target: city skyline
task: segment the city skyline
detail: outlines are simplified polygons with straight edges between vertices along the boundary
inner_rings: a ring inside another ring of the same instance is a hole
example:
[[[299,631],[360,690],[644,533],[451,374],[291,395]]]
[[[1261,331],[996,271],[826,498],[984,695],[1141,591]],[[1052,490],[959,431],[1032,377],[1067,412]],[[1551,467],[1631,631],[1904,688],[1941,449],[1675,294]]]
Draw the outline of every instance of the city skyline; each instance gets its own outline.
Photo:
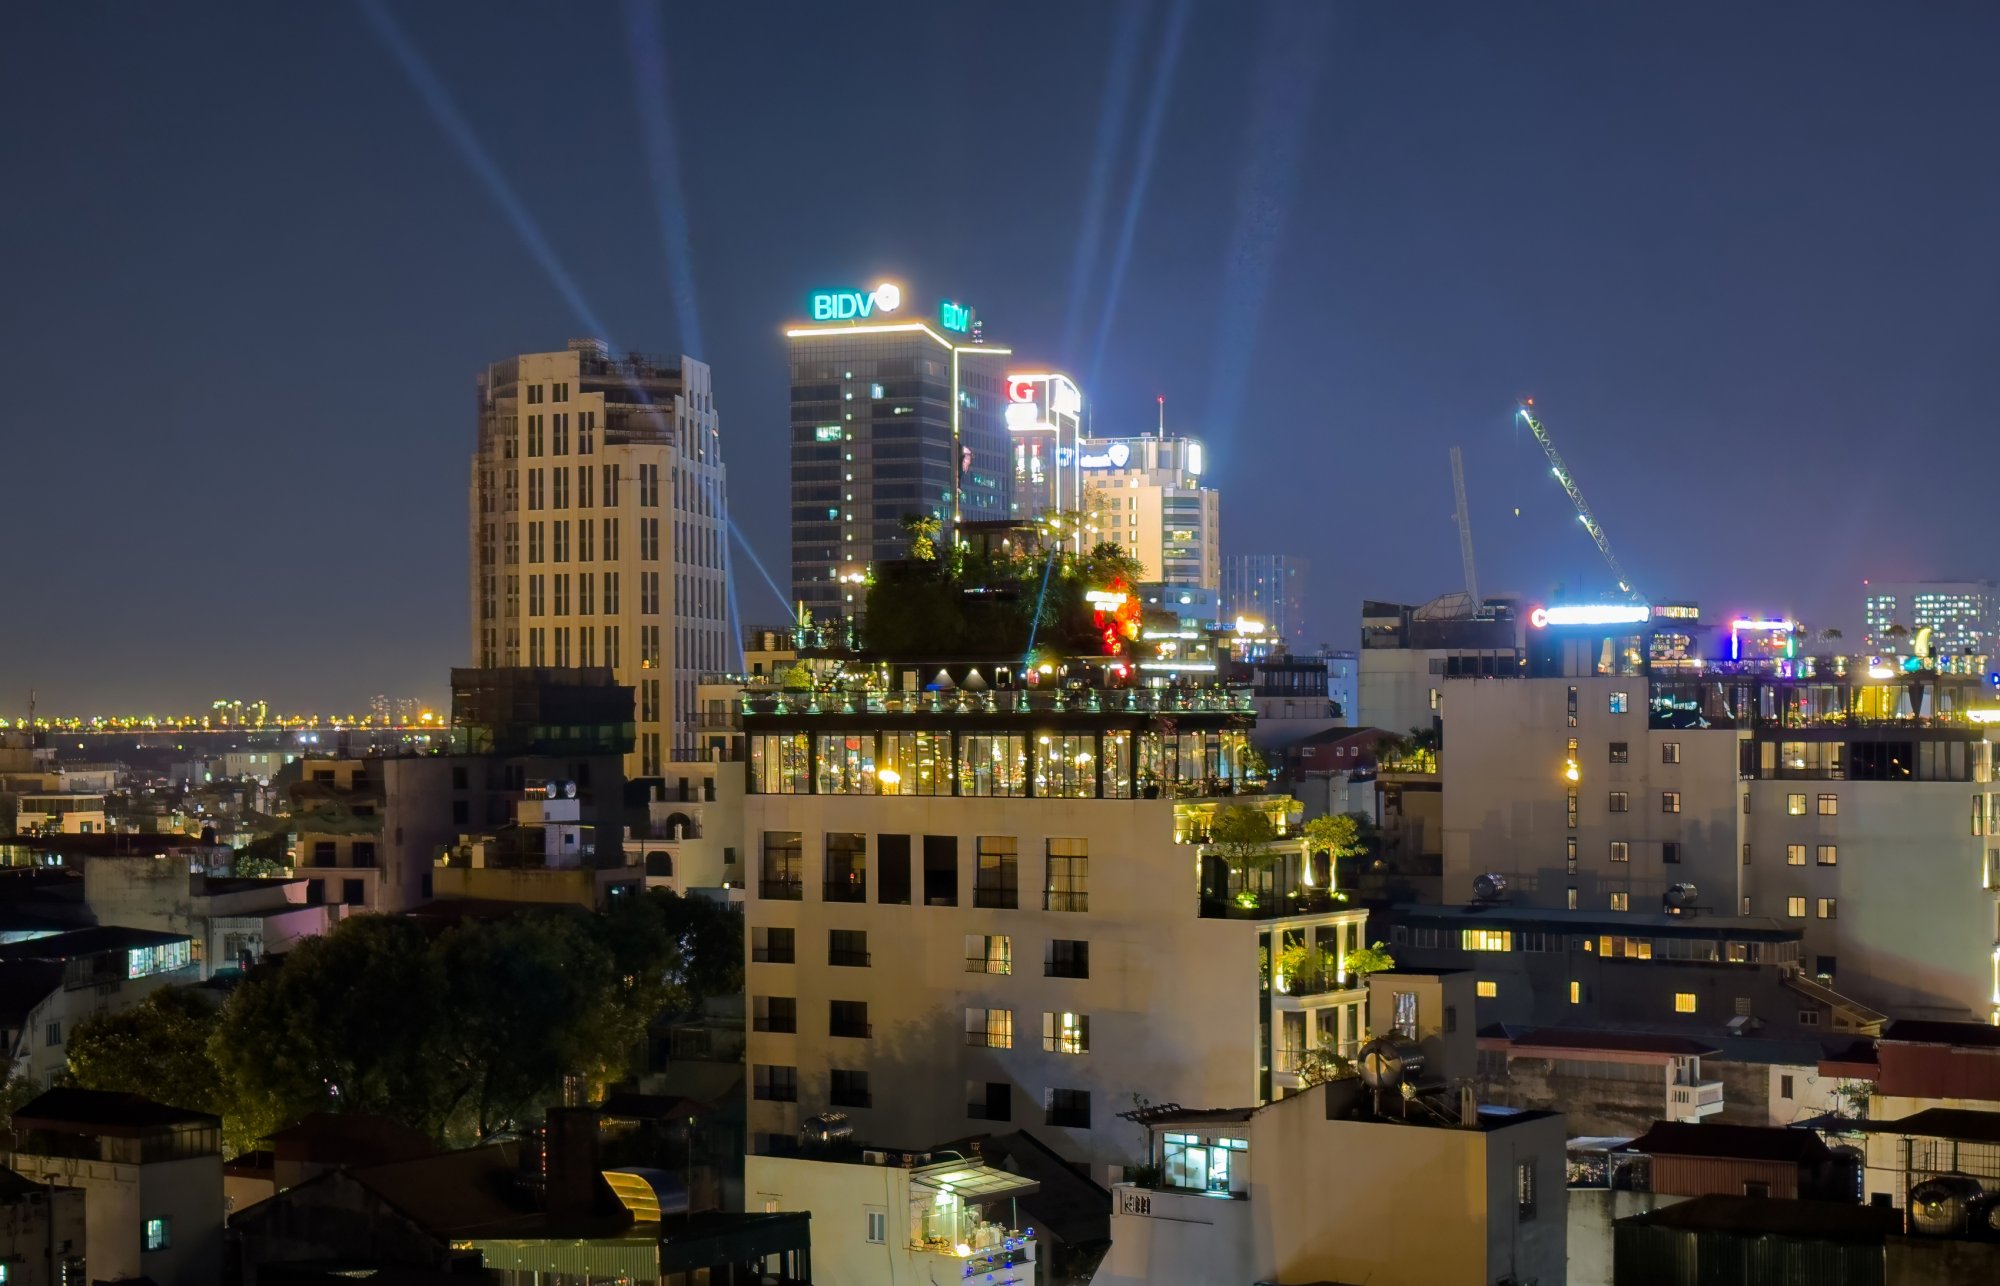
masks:
[[[1697,15],[1459,11],[1448,30],[1399,14],[1271,12],[1240,28],[1201,8],[1023,9],[1022,30],[1066,24],[1031,94],[1007,50],[959,18],[913,9],[866,24],[810,13],[771,33],[768,60],[687,56],[747,41],[740,15],[686,14],[633,70],[622,54],[637,7],[565,18],[503,10],[469,30],[438,12],[359,6],[287,16],[31,13],[10,20],[38,56],[12,69],[0,97],[23,120],[65,103],[66,131],[19,131],[0,147],[32,195],[0,212],[0,231],[38,251],[20,266],[0,348],[17,418],[5,538],[87,570],[43,582],[29,626],[0,641],[0,709],[99,710],[204,706],[216,691],[255,691],[283,708],[359,706],[376,691],[440,693],[448,666],[465,661],[463,476],[474,376],[490,362],[604,331],[620,350],[684,351],[712,366],[733,506],[751,550],[781,585],[786,575],[784,326],[814,289],[895,277],[969,302],[1024,359],[1079,372],[1100,434],[1146,430],[1163,395],[1169,427],[1204,437],[1226,493],[1224,553],[1287,552],[1316,563],[1307,642],[1347,646],[1362,597],[1420,600],[1458,587],[1447,450],[1464,446],[1483,583],[1532,595],[1603,585],[1602,567],[1510,415],[1530,392],[1640,586],[1652,596],[1787,613],[1859,634],[1861,582],[1993,575],[1938,516],[1978,502],[1981,231],[2000,193],[1945,163],[1995,95],[1977,66],[1991,15],[1819,9],[1809,31],[1777,14],[1738,15],[1725,42]],[[948,115],[924,121],[908,192],[979,192],[942,220],[930,199],[839,203],[800,199],[800,178],[853,165],[795,133],[804,107],[859,157],[911,87],[978,105],[983,128],[963,137]],[[1848,507],[1845,461],[1912,437],[1963,452],[1966,466]],[[744,622],[786,610],[746,559],[732,562]],[[1117,49],[1135,49],[1146,71],[1110,113],[1100,88]],[[1059,157],[1055,192],[1003,178],[1014,153]],[[1659,463],[1707,457],[1696,488],[1662,486]],[[835,74],[869,64],[917,68],[910,78]],[[168,549],[167,576],[133,574]],[[1275,104],[1244,85],[1285,83]]]

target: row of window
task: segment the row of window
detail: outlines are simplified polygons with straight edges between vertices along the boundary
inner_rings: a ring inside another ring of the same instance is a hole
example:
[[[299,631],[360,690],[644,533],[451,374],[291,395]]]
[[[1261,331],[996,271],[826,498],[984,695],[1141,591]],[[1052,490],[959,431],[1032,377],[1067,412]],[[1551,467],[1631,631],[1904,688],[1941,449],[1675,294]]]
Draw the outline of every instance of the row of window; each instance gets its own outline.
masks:
[[[561,563],[570,561],[572,524],[568,519],[544,523],[538,520],[527,523],[528,564],[540,564],[545,561]],[[578,519],[574,525],[574,551],[577,562],[590,562],[596,559],[597,551],[593,538],[601,529],[602,559],[613,562],[620,558],[620,521],[614,517],[605,517],[595,524],[590,519]],[[509,549],[505,562],[510,565],[519,561],[512,548],[517,523],[508,523],[507,530]],[[657,520],[641,519],[642,531],[649,520],[657,531]],[[658,561],[656,544],[649,559]]]
[[[1016,836],[978,836],[975,840],[975,859],[970,906],[991,909],[1020,909],[1020,861]],[[1041,902],[1044,911],[1084,912],[1088,903],[1088,842],[1081,837],[1046,838]],[[868,900],[867,835],[837,832],[824,834],[822,901],[864,903]],[[805,874],[803,832],[769,831],[764,833],[757,894],[767,900],[804,900]],[[921,837],[921,904],[954,907],[960,904],[959,836],[925,835]],[[911,835],[876,835],[876,903],[882,905],[910,905],[914,899],[916,868]]]
[[[964,941],[966,972],[1009,976],[1015,971],[1011,935],[966,935]],[[1049,939],[1042,969],[1045,977],[1086,979],[1090,976],[1088,940]],[[755,926],[752,931],[752,959],[753,963],[797,964],[796,929],[778,926]],[[828,935],[827,965],[834,967],[870,967],[872,960],[866,930],[831,929]]]
[[[1050,1086],[1042,1092],[1043,1124],[1054,1127],[1089,1129],[1092,1123],[1090,1091]],[[967,1117],[978,1120],[1011,1121],[1013,1084],[1006,1082],[967,1081]],[[791,1103],[798,1101],[798,1074],[795,1066],[755,1064],[753,1068],[753,1096],[760,1101]],[[867,1108],[873,1106],[867,1070],[831,1068],[829,1080],[829,1099],[831,1106]],[[880,1240],[872,1215],[868,1231],[871,1241]]]
[[[593,593],[598,579],[588,572],[576,573],[572,597],[572,577],[566,573],[549,576],[534,573],[528,577],[528,616],[532,618],[548,616],[559,617],[570,616],[573,603],[578,616],[596,616],[597,602]],[[658,615],[660,611],[660,572],[647,571],[639,573],[640,611],[641,615]],[[602,615],[615,616],[620,614],[619,572],[602,572]]]
[[[622,474],[619,464],[607,463],[600,468],[576,466],[574,493],[571,486],[572,471],[565,467],[546,469],[538,467],[526,470],[526,508],[530,511],[570,509],[573,495],[576,509],[591,508],[594,497],[601,493],[601,505],[606,508],[616,508]],[[656,484],[651,490],[642,487],[641,504],[650,507],[658,505],[658,488]],[[657,473],[657,466],[640,465],[642,479],[649,468]]]
[[[1625,741],[1614,741],[1609,743],[1609,762],[1613,764],[1627,764],[1630,760],[1630,743]],[[1661,746],[1661,763],[1672,765],[1681,763],[1681,742],[1664,742]],[[1575,726],[1573,721],[1570,726]]]
[[[1797,944],[1745,942],[1675,936],[1655,939],[1615,934],[1592,935],[1503,928],[1468,928],[1459,930],[1458,949],[1469,952],[1590,953],[1607,959],[1678,960],[1701,962],[1753,963],[1782,962],[1797,957]],[[1395,925],[1391,930],[1392,945],[1424,950],[1442,949],[1449,940],[1447,930],[1430,926]]]

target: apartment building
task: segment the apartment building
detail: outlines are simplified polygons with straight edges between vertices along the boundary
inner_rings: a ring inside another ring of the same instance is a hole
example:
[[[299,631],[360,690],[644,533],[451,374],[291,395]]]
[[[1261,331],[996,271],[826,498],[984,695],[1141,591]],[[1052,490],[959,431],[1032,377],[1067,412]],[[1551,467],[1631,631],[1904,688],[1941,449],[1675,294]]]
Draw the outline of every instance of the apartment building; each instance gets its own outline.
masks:
[[[1094,513],[1100,536],[1124,547],[1143,565],[1142,580],[1168,587],[1187,585],[1215,592],[1221,589],[1219,490],[1204,485],[1205,453],[1203,442],[1187,436],[1086,439],[1078,447],[1087,511]]]
[[[658,777],[675,751],[690,755],[696,678],[736,663],[728,616],[726,479],[708,366],[689,357],[613,356],[602,340],[578,339],[561,352],[523,354],[489,366],[479,380],[478,444],[471,463],[471,626],[474,656],[479,667],[604,667],[637,693],[637,733],[624,770],[627,777]]]
[[[1300,1086],[1298,1060],[1323,1042],[1354,1048],[1364,1030],[1365,993],[1344,968],[1345,952],[1365,942],[1365,912],[1334,895],[1325,861],[1304,857],[1292,800],[1250,793],[1245,776],[1249,690],[992,688],[961,664],[943,687],[918,688],[928,664],[870,691],[803,692],[752,686],[740,695],[747,752],[747,990],[751,1007],[749,1129],[757,1152],[785,1152],[804,1121],[823,1109],[847,1113],[861,1136],[950,1138],[1007,1124],[1033,1129],[1062,1155],[1101,1169],[1137,1160],[1137,1134],[1117,1116],[1147,1102],[1259,1102]],[[1264,811],[1278,838],[1259,849],[1224,852],[1204,842],[1224,807]]]
[[[1736,653],[1733,634],[1768,622],[1738,621],[1694,638],[1685,620],[1662,621],[1647,607],[1620,604],[1535,612],[1520,678],[1444,676],[1447,785],[1444,795],[1445,899],[1469,894],[1481,873],[1501,874],[1510,900],[1525,906],[1633,914],[1667,913],[1768,918],[1802,930],[1800,968],[1878,1011],[1940,1017],[1999,1013],[2000,865],[1989,834],[2000,817],[1988,732],[1991,702],[1980,680],[1923,669],[1869,667],[1837,657]]]

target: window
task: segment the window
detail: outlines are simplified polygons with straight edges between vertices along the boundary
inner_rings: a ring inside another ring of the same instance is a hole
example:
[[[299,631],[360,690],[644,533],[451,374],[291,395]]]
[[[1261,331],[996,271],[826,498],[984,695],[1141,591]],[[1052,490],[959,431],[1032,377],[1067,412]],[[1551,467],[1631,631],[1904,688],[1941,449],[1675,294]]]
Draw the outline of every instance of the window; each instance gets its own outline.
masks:
[[[1837,918],[1837,899],[1831,898],[1818,898],[1816,907],[1817,917],[1824,920]]]
[[[1392,996],[1393,1012],[1393,1028],[1407,1038],[1413,1040],[1417,1037],[1418,1014],[1419,1004],[1417,992],[1394,992]]]
[[[1696,993],[1676,992],[1674,999],[1675,1013],[1688,1014],[1696,1013]]]
[[[1610,910],[1620,912],[1629,911],[1629,894],[1624,892],[1615,892],[1610,894]]]
[[[878,903],[884,905],[908,905],[911,900],[912,880],[910,835],[877,835],[878,881]]]
[[[1628,712],[1629,700],[1629,693],[1622,691],[1615,691],[1609,694],[1608,708],[1610,714],[1622,714]]]
[[[1578,791],[1572,788],[1566,791],[1566,818],[1568,827],[1572,829],[1576,828],[1578,824]]]
[[[1610,743],[1609,750],[1609,762],[1613,764],[1625,764],[1629,762],[1629,742],[1615,741]]]
[[[858,833],[827,833],[824,838],[825,851],[823,897],[826,902],[857,903],[866,902],[866,836]]]
[[[1746,867],[1752,864],[1752,852],[1750,842],[1744,842],[1741,847],[1741,864]]]
[[[925,835],[923,839],[923,858],[924,906],[957,906],[958,900],[957,837]]]
[[[784,1033],[795,1033],[797,1029],[796,1018],[796,999],[791,997],[761,997],[754,998],[753,1013],[753,1030],[761,1032]]]
[[[1013,1044],[1013,1012],[1009,1009],[983,1008],[966,1008],[965,1013],[965,1032],[967,1046],[1003,1049],[1011,1049]]]
[[[1761,1198],[1768,1198],[1770,1194],[1770,1185],[1768,1181],[1744,1180],[1742,1184],[1744,1197]]]
[[[1089,1050],[1089,1017],[1071,1012],[1045,1012],[1043,1016],[1043,1047],[1045,1052],[1065,1054],[1087,1054]]]
[[[1007,975],[1012,973],[1011,938],[1004,935],[967,935],[965,939],[966,961],[966,972]]]
[[[1610,841],[1610,861],[1617,863],[1625,863],[1629,862],[1630,847],[1628,841]]]
[[[830,1072],[830,1102],[833,1106],[865,1108],[871,1106],[867,1071],[833,1068]]]
[[[1574,728],[1578,726],[1578,688],[1572,685],[1567,690],[1567,723],[1569,727]]]
[[[1567,873],[1573,875],[1577,872],[1578,850],[1578,841],[1575,836],[1571,836],[1566,839],[1566,859]]]
[[[1681,811],[1681,794],[1677,791],[1664,791],[1661,798],[1662,813],[1677,814]]]
[[[1806,899],[1802,896],[1789,896],[1787,900],[1787,915],[1791,918],[1804,918],[1806,913]]]
[[[1519,1162],[1516,1167],[1517,1213],[1520,1222],[1534,1221],[1537,1213],[1536,1192],[1536,1171],[1534,1161]]]
[[[1497,998],[1497,982],[1492,980],[1477,980],[1476,985],[1476,995],[1481,998]]]
[[[62,1042],[62,1028],[60,1020],[47,1023],[45,1029],[45,1046],[59,1046]]]
[[[1018,859],[1017,842],[1014,836],[978,836],[976,842],[976,861],[974,907],[994,909],[1016,909],[1018,905]]]
[[[1826,816],[1838,815],[1838,794],[1818,794],[1817,799],[1817,815]]]
[[[166,1217],[153,1217],[145,1220],[143,1228],[142,1251],[149,1252],[169,1249],[171,1245],[170,1219]]]
[[[1782,1074],[1780,1078],[1779,1097],[1786,1099],[1791,1099],[1795,1097],[1794,1090],[1794,1077],[1790,1074]]]
[[[1802,793],[1789,793],[1787,797],[1787,814],[1791,816],[1804,816],[1806,812],[1806,796]]]
[[[1836,957],[1828,955],[1816,956],[1815,976],[1823,980],[1830,980],[1835,976],[1836,968]]]
[[[1482,951],[1507,952],[1513,949],[1512,930],[1479,928],[1461,930],[1461,949],[1468,951]]]
[[[1012,1084],[1004,1081],[1000,1082],[968,1081],[967,1086],[967,1114],[970,1119],[994,1121],[1011,1121]]]
[[[343,880],[342,903],[348,906],[360,906],[365,904],[365,881],[357,879]]]
[[[1681,742],[1664,742],[1662,746],[1662,764],[1679,764],[1681,760]]]
[[[868,1020],[868,1006],[866,1001],[832,1000],[829,1004],[829,1034],[836,1037],[869,1038],[872,1030]]]
[[[795,963],[795,930],[791,928],[758,927],[753,932],[752,962],[787,964]]]
[[[1573,1005],[1580,1004],[1582,999],[1581,992],[1581,985],[1579,981],[1572,980],[1569,984],[1569,1003]]]
[[[1615,791],[1609,793],[1608,811],[1612,813],[1624,813],[1629,811],[1629,792]]]
[[[829,933],[828,965],[843,967],[867,967],[871,961],[866,930],[832,929]]]
[[[764,832],[760,894],[761,898],[779,900],[802,900],[802,832]]]
[[[1681,860],[1681,845],[1674,841],[1665,841],[1662,845],[1662,861],[1666,864],[1679,864]]]
[[[1049,944],[1048,954],[1045,961],[1045,977],[1080,978],[1089,978],[1089,942],[1082,940],[1052,939]]]
[[[1572,910],[1578,909],[1578,890],[1574,885],[1567,887],[1567,896],[1566,901],[1567,909]]]
[[[1838,860],[1837,845],[1818,845],[1816,849],[1816,864],[1822,866],[1828,866],[1837,865]]]
[[[1226,1194],[1233,1191],[1232,1177],[1233,1159],[1238,1153],[1247,1152],[1247,1140],[1231,1138],[1204,1139],[1200,1134],[1168,1133],[1163,1136],[1163,1179],[1166,1186],[1182,1190]]]
[[[866,1241],[870,1244],[886,1244],[887,1216],[885,1210],[871,1209],[866,1212]]]
[[[1053,1126],[1088,1129],[1090,1125],[1090,1092],[1081,1090],[1052,1088],[1045,1091],[1045,1124]]]
[[[1046,841],[1046,866],[1044,910],[1063,912],[1085,912],[1087,907],[1088,860],[1086,840],[1081,838],[1052,838]]]
[[[754,1065],[753,1091],[755,1098],[762,1101],[797,1102],[797,1074],[795,1066]]]

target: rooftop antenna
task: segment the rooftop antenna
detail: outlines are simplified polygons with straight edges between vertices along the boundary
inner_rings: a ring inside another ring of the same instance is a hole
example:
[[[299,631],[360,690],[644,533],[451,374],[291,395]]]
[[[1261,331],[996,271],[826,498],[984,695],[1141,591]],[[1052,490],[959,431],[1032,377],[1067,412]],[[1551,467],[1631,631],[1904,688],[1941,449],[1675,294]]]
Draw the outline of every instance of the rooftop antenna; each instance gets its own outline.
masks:
[[[1158,439],[1164,441],[1164,395],[1158,395],[1157,399],[1159,411]]]
[[[1455,519],[1459,532],[1465,589],[1469,602],[1470,613],[1476,615],[1483,605],[1478,586],[1473,545],[1462,464],[1462,454],[1459,446],[1453,446],[1450,453],[1456,504]]]

